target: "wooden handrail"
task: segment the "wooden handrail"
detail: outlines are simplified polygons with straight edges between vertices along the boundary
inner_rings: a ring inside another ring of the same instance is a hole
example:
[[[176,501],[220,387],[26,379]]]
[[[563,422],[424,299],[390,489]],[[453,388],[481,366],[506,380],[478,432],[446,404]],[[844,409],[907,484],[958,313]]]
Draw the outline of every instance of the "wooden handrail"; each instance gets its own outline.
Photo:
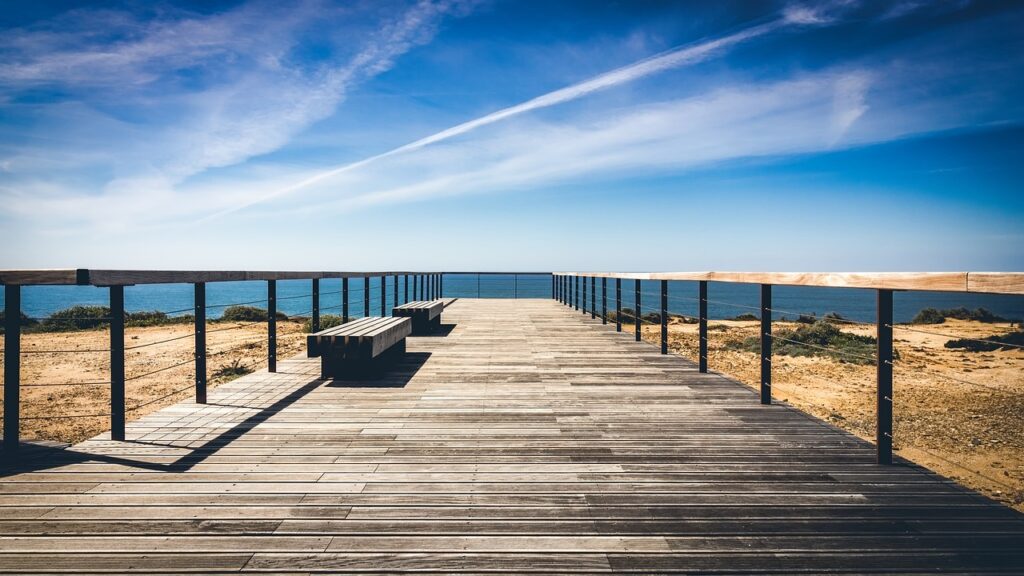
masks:
[[[108,286],[146,284],[193,283],[239,281],[300,280],[339,278],[359,278],[389,276],[435,274],[458,275],[470,274],[479,275],[548,275],[552,272],[507,272],[489,271],[477,272],[423,271],[209,271],[135,270],[79,269],[54,269],[24,270],[9,269],[0,271],[0,285],[75,285]]]
[[[893,272],[871,273],[830,273],[738,272],[661,272],[639,273],[583,272],[554,272],[556,276],[598,277],[641,280],[711,281],[716,282],[850,288],[986,293],[1024,295],[1024,273],[1014,272]]]

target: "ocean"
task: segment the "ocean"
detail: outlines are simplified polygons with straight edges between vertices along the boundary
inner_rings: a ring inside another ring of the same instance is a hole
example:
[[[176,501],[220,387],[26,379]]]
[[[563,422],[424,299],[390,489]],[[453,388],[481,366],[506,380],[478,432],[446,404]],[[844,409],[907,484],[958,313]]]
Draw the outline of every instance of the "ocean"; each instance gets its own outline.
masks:
[[[847,319],[870,322],[875,318],[875,291],[864,289],[774,286],[773,291],[774,318],[837,312]],[[1024,318],[1024,296],[909,291],[895,293],[894,313],[896,322],[907,322],[923,308],[985,308],[997,315],[1016,320]],[[444,278],[444,297],[551,298],[550,275],[505,275],[447,274]],[[31,286],[23,288],[22,311],[29,316],[40,319],[56,311],[79,305],[108,305],[108,289],[87,286]],[[125,288],[126,311],[160,311],[173,315],[192,313],[193,289],[191,284],[133,285]],[[728,319],[744,313],[757,313],[759,302],[759,286],[710,282],[708,316],[713,319]],[[208,318],[218,318],[227,306],[240,303],[260,307],[266,307],[266,281],[207,283]],[[277,282],[278,310],[290,316],[309,316],[312,308],[310,280],[287,280]],[[692,316],[697,314],[697,282],[674,281],[669,283],[669,312]],[[321,314],[341,314],[341,279],[325,279],[320,282]],[[660,282],[643,280],[641,289],[642,311],[657,310],[660,300]],[[364,291],[362,279],[350,279],[350,316],[363,316]],[[380,278],[372,278],[369,294],[371,316],[380,314]],[[623,307],[633,308],[633,281],[622,281]],[[389,278],[386,287],[386,309],[394,304],[393,279]],[[608,280],[608,307],[614,310],[614,280]],[[404,282],[399,282],[399,298],[404,300]],[[601,282],[598,278],[597,293],[600,300]],[[0,291],[0,306],[4,298]]]

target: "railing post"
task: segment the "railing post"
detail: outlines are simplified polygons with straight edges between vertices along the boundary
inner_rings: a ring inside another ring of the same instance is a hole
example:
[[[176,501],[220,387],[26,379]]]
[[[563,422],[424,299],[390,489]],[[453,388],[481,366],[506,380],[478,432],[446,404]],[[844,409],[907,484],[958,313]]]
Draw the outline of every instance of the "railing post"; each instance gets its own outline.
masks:
[[[596,296],[596,277],[591,277],[591,318],[594,319],[596,318],[596,311],[597,307]]]
[[[582,306],[581,313],[585,316],[587,312],[587,279],[588,279],[585,275],[582,279]]]
[[[884,465],[892,464],[893,419],[893,290],[879,289],[877,293],[877,323],[876,327],[877,347],[876,372],[877,386],[877,414],[876,431],[877,463]]]
[[[635,341],[641,341],[642,332],[641,331],[641,281],[636,278],[634,287],[635,291],[635,315],[634,319],[635,329]]]
[[[18,449],[20,440],[20,377],[21,285],[8,285],[4,287],[5,292],[4,377],[4,403],[3,446],[5,451],[12,453]]]
[[[204,405],[207,401],[207,375],[206,356],[207,352],[206,341],[206,304],[205,283],[197,282],[194,286],[194,324],[195,346],[195,402]]]
[[[277,355],[277,323],[276,284],[276,280],[268,280],[267,294],[268,306],[268,372],[272,373],[276,372]]]
[[[574,304],[574,308],[577,312],[579,309],[579,300],[580,296],[579,291],[579,276],[573,276],[573,284]]]
[[[607,325],[607,277],[602,277],[602,318],[602,324]]]
[[[622,289],[620,277],[615,279],[616,297],[616,332],[622,332],[622,326],[621,313],[622,307],[621,305],[622,301]]]
[[[109,303],[111,312],[110,325],[110,379],[111,439],[115,441],[123,441],[125,437],[125,354],[124,333],[125,329],[124,310],[124,287],[119,285],[109,287]]]
[[[386,311],[386,276],[382,275],[380,278],[380,291],[381,301],[380,305],[381,315],[383,317],[387,316]]]
[[[552,299],[556,299],[557,301],[557,295],[556,284],[555,275],[552,274],[551,279],[551,283]]]
[[[349,322],[349,304],[350,300],[349,295],[349,277],[342,277],[342,319],[343,323]]]
[[[439,297],[443,298],[444,291],[443,288],[443,283],[444,273],[439,273]]]
[[[760,395],[760,402],[764,405],[771,405],[772,395],[771,391],[772,381],[772,365],[771,302],[772,285],[762,283],[760,301],[760,331],[761,335],[760,358],[760,372],[761,376]]]
[[[311,328],[311,332],[315,333],[320,330],[320,290],[319,279],[314,278],[312,281],[312,307]]]
[[[699,373],[707,373],[708,369],[708,329],[707,298],[707,281],[699,281]]]
[[[370,277],[365,275],[364,280],[364,289],[363,293],[364,307],[364,317],[370,317]]]
[[[399,276],[394,274],[393,279],[394,283],[393,288],[393,298],[394,306],[399,306]]]
[[[668,301],[668,280],[661,280],[661,307],[660,311],[661,337],[661,354],[668,354],[668,315],[667,311]]]
[[[418,289],[419,275],[417,274],[412,275],[413,281],[413,289],[412,291],[414,299],[418,299]]]
[[[403,303],[409,302],[409,275],[405,273],[404,278],[404,294]]]

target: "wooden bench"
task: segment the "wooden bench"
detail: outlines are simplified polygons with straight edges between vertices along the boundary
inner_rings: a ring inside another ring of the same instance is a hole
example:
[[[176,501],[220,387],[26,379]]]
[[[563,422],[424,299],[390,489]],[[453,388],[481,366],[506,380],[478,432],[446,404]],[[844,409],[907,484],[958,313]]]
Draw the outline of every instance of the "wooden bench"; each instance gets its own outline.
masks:
[[[366,317],[315,333],[307,336],[308,357],[321,357],[321,378],[357,378],[376,375],[391,361],[405,353],[405,338],[412,333],[412,322],[409,318],[395,317]]]
[[[440,328],[441,314],[446,304],[441,300],[433,300],[429,301],[412,301],[393,308],[392,313],[393,317],[407,317],[412,319],[412,335],[427,335]]]

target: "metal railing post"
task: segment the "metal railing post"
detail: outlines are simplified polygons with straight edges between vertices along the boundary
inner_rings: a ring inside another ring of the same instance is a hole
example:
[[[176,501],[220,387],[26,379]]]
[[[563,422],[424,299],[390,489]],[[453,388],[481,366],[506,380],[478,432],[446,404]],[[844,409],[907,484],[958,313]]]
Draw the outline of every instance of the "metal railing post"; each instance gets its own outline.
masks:
[[[409,275],[405,273],[404,278],[404,292],[403,303],[409,302]]]
[[[277,356],[277,323],[276,284],[276,280],[268,280],[267,294],[268,306],[268,372],[272,373],[276,372]]]
[[[594,319],[596,318],[597,309],[596,294],[596,277],[591,277],[591,313],[591,318]]]
[[[635,309],[634,313],[635,315],[634,319],[635,329],[635,341],[640,342],[642,333],[641,330],[641,281],[636,278],[634,287],[635,291]]]
[[[20,377],[21,285],[8,285],[4,287],[5,293],[4,376],[3,443],[4,451],[13,452],[18,449],[20,440]]]
[[[382,317],[386,316],[386,276],[382,275],[380,278],[380,293],[381,299],[380,308]]]
[[[414,299],[418,299],[418,291],[419,275],[417,274],[412,275],[413,281],[413,291],[412,289]]]
[[[602,277],[602,318],[602,324],[607,325],[607,277]]]
[[[207,373],[206,356],[207,352],[206,341],[206,306],[205,283],[197,282],[194,286],[194,308],[195,364],[195,402],[204,405],[207,401]]]
[[[574,308],[577,312],[579,309],[579,303],[580,299],[579,288],[579,276],[573,276],[573,282],[574,304]]]
[[[668,303],[668,280],[661,280],[661,306],[660,313],[661,335],[661,354],[668,354],[668,313],[667,309]]]
[[[761,359],[760,366],[761,379],[760,392],[760,402],[764,405],[771,404],[772,396],[771,392],[772,380],[772,371],[771,367],[772,361],[771,306],[772,288],[771,284],[762,284],[760,300],[760,326],[761,338],[760,355]]]
[[[587,276],[583,276],[581,281],[582,287],[582,304],[581,311],[584,316],[587,312]]]
[[[320,330],[320,290],[319,279],[312,279],[312,303],[311,332],[315,333]]]
[[[707,281],[699,281],[699,373],[707,373],[708,369],[708,324],[707,301]]]
[[[349,295],[349,278],[345,276],[342,280],[342,320],[344,324],[350,321],[349,311],[349,304],[350,300]]]
[[[393,300],[394,306],[399,306],[399,276],[394,274],[393,279],[394,283],[393,288]]]
[[[622,299],[622,292],[621,279],[617,277],[615,282],[616,294],[616,332],[622,332],[622,322],[621,315],[622,305],[621,307]]]
[[[877,347],[876,372],[877,388],[877,412],[876,431],[877,463],[885,465],[892,464],[893,420],[893,290],[879,289],[877,293],[877,323],[876,327]]]
[[[109,304],[111,312],[110,325],[110,409],[111,439],[115,441],[123,441],[125,437],[125,348],[124,339],[125,335],[124,300],[124,287],[119,285],[109,287]]]
[[[371,295],[370,290],[370,277],[365,275],[364,280],[364,289],[363,293],[364,307],[364,317],[370,317],[370,299]]]

